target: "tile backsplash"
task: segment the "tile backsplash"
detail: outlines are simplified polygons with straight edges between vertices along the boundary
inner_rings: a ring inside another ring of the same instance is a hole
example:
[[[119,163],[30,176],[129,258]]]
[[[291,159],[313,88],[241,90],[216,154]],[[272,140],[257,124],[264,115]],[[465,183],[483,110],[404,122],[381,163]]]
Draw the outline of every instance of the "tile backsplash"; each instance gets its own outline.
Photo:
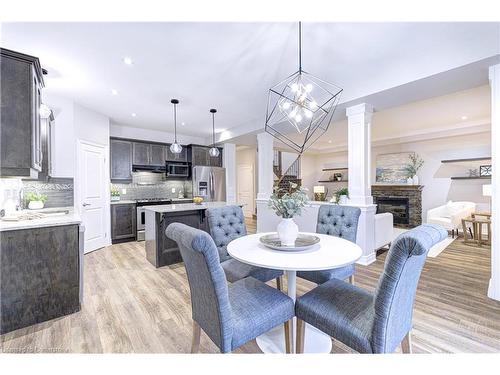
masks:
[[[69,178],[55,178],[47,182],[24,180],[13,178],[0,179],[0,208],[9,211],[13,211],[17,207],[26,208],[27,204],[24,200],[26,193],[31,192],[46,195],[47,199],[45,203],[45,208],[64,207],[69,207],[74,205],[74,190],[73,179]]]
[[[148,172],[134,172],[132,183],[128,184],[120,184],[114,183],[111,185],[120,191],[120,196],[122,200],[129,200],[153,198],[178,198],[180,191],[186,199],[192,197],[192,180],[175,180],[165,179],[164,174],[160,174]],[[122,193],[124,188],[127,193]]]

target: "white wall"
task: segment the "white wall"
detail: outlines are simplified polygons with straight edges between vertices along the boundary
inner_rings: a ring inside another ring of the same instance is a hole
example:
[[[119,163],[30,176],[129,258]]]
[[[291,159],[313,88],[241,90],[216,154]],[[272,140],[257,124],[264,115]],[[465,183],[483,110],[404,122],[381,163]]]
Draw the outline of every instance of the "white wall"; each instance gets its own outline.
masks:
[[[472,201],[479,204],[478,209],[488,209],[489,199],[482,195],[482,185],[489,182],[484,180],[451,180],[449,176],[443,177],[441,160],[452,159],[482,157],[491,155],[491,132],[463,136],[459,136],[416,142],[396,144],[382,147],[373,147],[372,152],[372,182],[375,183],[375,171],[377,156],[381,154],[413,151],[419,154],[425,161],[424,165],[418,174],[421,184],[425,186],[422,195],[422,210],[424,222],[428,209],[444,204],[449,200],[459,201],[463,200]],[[303,181],[305,187],[312,188],[321,175],[321,169],[327,167],[345,166],[347,162],[347,152],[330,153],[311,156],[315,158],[315,177],[310,177]],[[338,187],[332,188],[333,184],[323,184],[330,189],[330,195]]]
[[[174,134],[172,133],[148,129],[131,127],[114,123],[110,123],[110,136],[117,137],[161,142],[170,143],[174,141]],[[205,138],[201,137],[183,135],[179,133],[180,129],[178,127],[178,135],[177,133],[178,142],[182,144],[195,144],[206,145]]]

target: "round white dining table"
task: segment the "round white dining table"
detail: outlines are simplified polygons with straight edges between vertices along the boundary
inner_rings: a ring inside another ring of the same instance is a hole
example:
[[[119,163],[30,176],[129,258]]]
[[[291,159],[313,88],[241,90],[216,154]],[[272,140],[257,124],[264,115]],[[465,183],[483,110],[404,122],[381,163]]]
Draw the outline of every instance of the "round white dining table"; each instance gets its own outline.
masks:
[[[320,238],[320,242],[307,250],[295,251],[283,251],[270,249],[260,242],[260,237],[269,233],[258,233],[238,238],[230,242],[227,247],[228,253],[235,259],[247,264],[265,268],[283,270],[287,278],[287,295],[296,301],[296,271],[314,271],[338,268],[349,265],[357,261],[362,255],[362,249],[356,244],[341,238],[329,235],[313,233],[302,233],[316,236]],[[304,353],[330,353],[332,346],[332,342],[329,336],[317,329],[307,324],[305,334]],[[284,326],[279,326],[258,337],[256,341],[261,350],[266,353],[285,353]],[[295,348],[296,326],[296,318],[294,318],[292,332],[293,348]]]

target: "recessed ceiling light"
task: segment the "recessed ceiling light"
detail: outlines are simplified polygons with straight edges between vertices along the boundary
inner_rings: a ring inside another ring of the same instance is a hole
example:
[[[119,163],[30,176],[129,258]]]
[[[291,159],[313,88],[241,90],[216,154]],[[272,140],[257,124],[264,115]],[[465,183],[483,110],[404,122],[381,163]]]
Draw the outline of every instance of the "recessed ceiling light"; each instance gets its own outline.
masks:
[[[118,95],[118,91],[116,89],[112,89],[111,92],[112,95]]]
[[[331,144],[332,142],[332,140],[328,140],[328,143]]]
[[[182,122],[181,125],[184,126],[185,124],[185,122]]]
[[[124,56],[123,61],[126,65],[133,65],[133,62],[131,58],[129,57],[125,57]]]
[[[136,113],[132,113],[131,115],[132,117],[136,117],[137,116]]]
[[[466,116],[462,116],[461,118],[462,120],[466,120],[469,118]]]

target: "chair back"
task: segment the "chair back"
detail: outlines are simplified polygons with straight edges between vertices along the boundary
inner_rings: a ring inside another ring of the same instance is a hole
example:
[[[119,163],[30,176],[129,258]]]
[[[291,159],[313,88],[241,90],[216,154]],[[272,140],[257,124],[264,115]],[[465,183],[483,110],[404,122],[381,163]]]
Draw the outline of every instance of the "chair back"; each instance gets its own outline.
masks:
[[[220,264],[218,252],[213,240],[208,233],[181,223],[171,223],[165,231],[166,236],[177,243],[186,269],[190,288],[192,309],[192,317],[219,348],[224,352],[231,352],[232,329],[233,325],[231,315],[231,308],[229,300],[227,283],[224,272]]]
[[[357,234],[358,223],[361,210],[357,207],[338,205],[321,205],[318,212],[317,233],[331,235],[345,239],[355,243]]]
[[[408,332],[411,330],[412,322],[413,306],[419,278],[429,250],[433,245],[447,238],[447,231],[441,226],[429,224],[424,224],[398,236],[391,246],[386,259],[383,273],[380,277],[374,300],[374,318],[372,332],[372,348],[375,353],[385,353],[394,351]]]
[[[247,234],[244,218],[243,209],[239,206],[235,205],[233,206],[227,206],[219,208],[210,208],[206,210],[210,233],[214,241],[219,253],[220,261],[222,262],[230,258],[230,256],[227,251],[227,245],[233,240]]]

